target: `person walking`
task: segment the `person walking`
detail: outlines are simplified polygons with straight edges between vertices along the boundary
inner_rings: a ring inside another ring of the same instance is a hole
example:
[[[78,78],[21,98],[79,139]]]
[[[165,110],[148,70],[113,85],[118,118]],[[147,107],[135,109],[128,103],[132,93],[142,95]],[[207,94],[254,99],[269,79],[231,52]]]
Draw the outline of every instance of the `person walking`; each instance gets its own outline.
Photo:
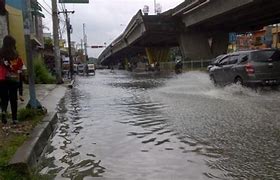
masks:
[[[9,101],[10,101],[11,110],[12,114],[12,118],[13,124],[17,124],[17,110],[18,106],[17,101],[17,97],[19,85],[19,73],[22,69],[23,64],[22,60],[19,56],[16,49],[16,41],[12,36],[8,35],[4,37],[3,42],[2,48],[0,51],[0,84],[0,88],[1,106],[2,112],[1,119],[3,124],[7,124],[7,109]]]

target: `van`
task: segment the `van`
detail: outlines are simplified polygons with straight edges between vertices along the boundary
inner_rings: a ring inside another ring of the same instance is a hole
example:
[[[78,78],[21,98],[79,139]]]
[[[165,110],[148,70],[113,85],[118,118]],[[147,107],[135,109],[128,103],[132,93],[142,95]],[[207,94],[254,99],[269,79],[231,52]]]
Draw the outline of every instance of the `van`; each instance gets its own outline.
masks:
[[[87,74],[90,75],[95,75],[95,65],[93,64],[88,64],[88,70]]]
[[[78,75],[84,75],[84,64],[78,64],[77,71],[78,71]]]

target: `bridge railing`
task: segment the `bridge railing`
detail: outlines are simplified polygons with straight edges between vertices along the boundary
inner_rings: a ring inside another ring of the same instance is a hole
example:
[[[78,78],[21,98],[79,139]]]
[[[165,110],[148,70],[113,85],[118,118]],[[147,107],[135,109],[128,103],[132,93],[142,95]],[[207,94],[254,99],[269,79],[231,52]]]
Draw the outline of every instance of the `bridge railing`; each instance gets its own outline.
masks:
[[[208,65],[212,62],[212,59],[208,60],[193,60],[183,61],[183,69],[187,71],[194,70],[206,70]],[[162,70],[172,70],[170,71],[174,70],[175,65],[176,63],[172,61],[173,62],[161,62],[160,65]]]

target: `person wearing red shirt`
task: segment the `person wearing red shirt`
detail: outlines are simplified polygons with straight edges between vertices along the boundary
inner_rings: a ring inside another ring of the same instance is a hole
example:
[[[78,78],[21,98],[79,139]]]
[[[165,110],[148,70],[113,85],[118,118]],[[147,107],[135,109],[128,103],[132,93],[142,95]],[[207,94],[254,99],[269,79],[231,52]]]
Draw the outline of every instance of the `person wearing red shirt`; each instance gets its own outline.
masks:
[[[7,124],[7,112],[8,102],[10,101],[11,108],[12,114],[12,118],[13,124],[17,124],[17,110],[18,106],[17,101],[17,95],[19,84],[19,72],[21,71],[23,64],[22,60],[19,56],[16,49],[16,41],[12,36],[8,35],[4,37],[2,49],[0,51],[0,92],[1,104],[2,114],[1,118],[3,124]]]

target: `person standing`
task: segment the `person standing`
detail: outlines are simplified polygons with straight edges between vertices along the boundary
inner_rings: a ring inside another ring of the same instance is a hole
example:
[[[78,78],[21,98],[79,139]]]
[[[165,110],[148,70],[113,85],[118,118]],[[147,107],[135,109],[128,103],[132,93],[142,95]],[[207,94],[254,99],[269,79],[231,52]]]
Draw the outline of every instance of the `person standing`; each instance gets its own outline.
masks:
[[[3,42],[2,48],[0,51],[0,66],[3,72],[1,76],[0,83],[0,90],[1,104],[2,114],[1,118],[3,124],[7,124],[7,112],[8,102],[10,101],[11,110],[12,114],[12,118],[13,124],[17,124],[17,108],[18,106],[17,101],[17,97],[19,85],[19,73],[22,69],[23,64],[22,60],[19,56],[16,49],[16,41],[12,36],[8,35],[4,37]]]

